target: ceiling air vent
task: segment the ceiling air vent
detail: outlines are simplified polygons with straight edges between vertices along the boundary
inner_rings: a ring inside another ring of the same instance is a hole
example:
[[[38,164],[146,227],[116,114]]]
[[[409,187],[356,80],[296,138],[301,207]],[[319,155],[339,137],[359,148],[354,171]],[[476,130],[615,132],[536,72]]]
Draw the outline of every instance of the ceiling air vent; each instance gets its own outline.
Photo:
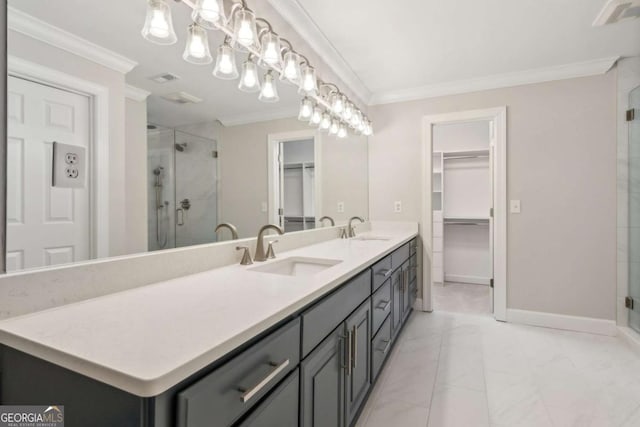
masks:
[[[640,17],[640,0],[609,0],[599,14],[593,23],[593,26],[602,26]]]
[[[160,84],[167,83],[172,81],[179,80],[179,77],[171,73],[163,73],[155,76],[149,77],[149,79],[155,82]]]
[[[161,96],[163,99],[179,104],[190,104],[199,103],[203,101],[202,99],[190,94],[183,92],[177,92],[169,94]]]

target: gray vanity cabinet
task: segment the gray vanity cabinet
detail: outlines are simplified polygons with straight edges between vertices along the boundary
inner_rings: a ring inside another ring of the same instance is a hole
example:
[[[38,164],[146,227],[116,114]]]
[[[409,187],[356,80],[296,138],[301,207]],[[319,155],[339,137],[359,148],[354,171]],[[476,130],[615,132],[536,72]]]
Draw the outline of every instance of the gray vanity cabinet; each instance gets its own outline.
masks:
[[[310,427],[343,427],[345,420],[344,412],[345,402],[345,371],[343,367],[346,363],[344,326],[340,324],[301,364],[301,391],[300,412],[301,426]]]
[[[371,305],[367,299],[345,322],[347,334],[351,345],[350,358],[350,367],[347,368],[346,385],[346,413],[347,425],[350,425],[358,411],[368,392],[371,382],[371,370],[370,366],[371,358]]]

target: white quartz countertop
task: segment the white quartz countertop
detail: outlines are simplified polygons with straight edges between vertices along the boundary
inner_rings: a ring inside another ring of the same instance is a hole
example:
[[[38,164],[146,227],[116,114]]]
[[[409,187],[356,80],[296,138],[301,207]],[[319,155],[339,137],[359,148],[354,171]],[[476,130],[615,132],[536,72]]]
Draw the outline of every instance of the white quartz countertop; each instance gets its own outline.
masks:
[[[376,230],[361,235],[383,236],[390,239],[368,241],[335,239],[277,254],[278,259],[249,266],[233,265],[13,318],[0,322],[0,343],[61,366],[139,396],[146,397],[158,395],[330,291],[387,253],[407,242],[417,234],[417,226],[407,228]],[[248,269],[293,256],[298,256],[338,260],[342,262],[312,276],[294,277],[250,271]]]

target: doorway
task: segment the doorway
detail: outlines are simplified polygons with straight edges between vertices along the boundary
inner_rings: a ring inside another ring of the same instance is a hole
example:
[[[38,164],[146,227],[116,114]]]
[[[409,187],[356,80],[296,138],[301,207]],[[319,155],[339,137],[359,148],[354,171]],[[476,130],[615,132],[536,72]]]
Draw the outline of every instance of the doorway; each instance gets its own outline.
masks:
[[[423,256],[424,265],[422,306],[425,311],[440,310],[492,315],[498,320],[506,320],[506,108],[471,111],[424,117],[423,208],[421,226],[424,247]]]
[[[319,206],[320,194],[319,142],[313,131],[287,134],[269,135],[269,221],[282,227],[285,232],[292,232],[313,229],[316,225],[316,207]]]
[[[629,203],[629,223],[630,225],[628,238],[629,242],[629,287],[626,305],[629,313],[628,318],[629,326],[640,333],[640,235],[635,231],[635,227],[640,224],[640,209],[638,209],[637,204]],[[640,153],[640,116],[640,86],[630,92],[629,99],[629,107],[634,113],[629,119],[629,194],[629,200],[633,200],[640,191],[640,182],[635,175],[640,166],[640,159],[637,153]]]

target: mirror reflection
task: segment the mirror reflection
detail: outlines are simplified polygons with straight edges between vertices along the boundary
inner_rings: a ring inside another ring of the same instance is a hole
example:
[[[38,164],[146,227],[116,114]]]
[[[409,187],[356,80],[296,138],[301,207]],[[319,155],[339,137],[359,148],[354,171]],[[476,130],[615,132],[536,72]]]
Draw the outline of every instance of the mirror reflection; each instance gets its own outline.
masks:
[[[341,139],[297,118],[302,96],[294,86],[257,62],[258,79],[276,87],[278,101],[237,89],[243,78],[219,79],[212,73],[226,64],[216,64],[216,54],[230,43],[222,31],[207,31],[213,62],[202,66],[183,59],[187,37],[194,37],[190,8],[179,2],[168,1],[177,38],[176,45],[154,45],[141,36],[148,6],[145,0],[60,0],[52,3],[39,0],[11,0],[8,13],[8,69],[7,272],[138,253],[254,236],[267,223],[279,224],[288,233],[344,222],[353,215],[368,216],[367,137],[352,135]],[[257,15],[284,22],[265,1],[250,5]],[[250,56],[233,49],[231,58],[241,72]]]

